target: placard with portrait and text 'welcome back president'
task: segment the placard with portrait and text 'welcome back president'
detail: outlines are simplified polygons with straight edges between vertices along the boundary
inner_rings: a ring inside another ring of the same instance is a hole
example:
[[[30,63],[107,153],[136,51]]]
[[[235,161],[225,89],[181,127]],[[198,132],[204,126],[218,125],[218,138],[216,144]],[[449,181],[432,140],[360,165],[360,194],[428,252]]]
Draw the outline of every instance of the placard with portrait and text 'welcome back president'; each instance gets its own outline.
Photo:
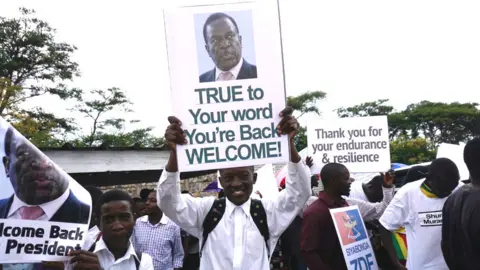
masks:
[[[75,249],[82,248],[87,236],[92,210],[92,202],[89,193],[78,183],[4,119],[0,116],[0,155],[2,159],[0,171],[0,263],[4,269],[42,269],[41,261],[65,261],[69,259],[69,253]]]
[[[174,115],[181,121],[186,134],[187,145],[177,147],[179,167],[180,171],[192,171],[283,162],[289,161],[288,137],[277,135],[276,127],[281,119],[279,115],[286,105],[283,63],[278,4],[277,0],[262,0],[237,3],[214,5],[206,5],[200,2],[198,6],[180,7],[165,10],[164,14]]]

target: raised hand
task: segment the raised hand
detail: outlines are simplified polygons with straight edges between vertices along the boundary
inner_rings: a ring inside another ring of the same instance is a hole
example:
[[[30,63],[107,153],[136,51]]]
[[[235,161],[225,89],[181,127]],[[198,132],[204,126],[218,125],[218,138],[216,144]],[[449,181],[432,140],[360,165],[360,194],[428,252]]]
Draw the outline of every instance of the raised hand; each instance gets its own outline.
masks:
[[[182,123],[179,119],[173,116],[169,116],[168,120],[170,124],[167,128],[165,132],[165,137],[164,135],[167,145],[174,151],[176,151],[176,146],[179,145],[183,145],[187,143],[185,131],[181,128]]]

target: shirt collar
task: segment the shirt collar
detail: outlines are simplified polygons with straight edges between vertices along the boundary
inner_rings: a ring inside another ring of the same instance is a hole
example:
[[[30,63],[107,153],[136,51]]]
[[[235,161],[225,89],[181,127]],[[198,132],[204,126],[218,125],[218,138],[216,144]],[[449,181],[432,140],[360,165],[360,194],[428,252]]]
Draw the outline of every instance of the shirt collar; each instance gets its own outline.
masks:
[[[67,189],[60,197],[56,199],[43,204],[37,205],[41,207],[45,214],[48,218],[49,221],[57,211],[65,202],[68,198],[71,192],[69,188],[67,188]],[[15,193],[14,196],[12,204],[9,213],[9,217],[18,211],[21,207],[28,206],[33,206],[27,204],[19,199]]]
[[[163,214],[158,224],[166,225],[168,222],[169,218],[164,214]],[[140,221],[145,223],[149,223],[148,216],[149,215],[146,215],[139,218]],[[152,224],[153,226],[158,225],[156,224]]]
[[[139,260],[132,244],[130,240],[129,241],[129,246],[127,251],[124,256],[115,261],[115,263],[119,263],[123,261],[128,260],[133,256],[136,260]],[[113,255],[109,250],[104,241],[102,236],[102,238],[98,241],[96,242],[95,247],[94,253],[98,253],[104,251],[110,253],[112,256],[113,258]]]
[[[94,226],[88,230],[88,233],[91,234],[96,234],[100,232],[99,228],[95,225],[96,226]]]
[[[250,214],[251,200],[250,198],[243,204],[239,206],[238,206],[234,204],[226,198],[226,204],[225,215],[226,213],[227,217],[230,217],[235,209],[235,208],[240,207],[247,216],[251,215]]]
[[[322,200],[326,203],[328,207],[342,207],[347,206],[347,205],[346,201],[342,198],[342,201],[338,202],[333,199],[324,192],[320,192],[318,198]]]
[[[229,70],[233,75],[233,78],[234,80],[237,79],[239,73],[243,64],[243,58],[241,58],[239,62],[236,66]],[[226,72],[221,70],[216,67],[215,76],[217,81],[219,77],[222,72]]]

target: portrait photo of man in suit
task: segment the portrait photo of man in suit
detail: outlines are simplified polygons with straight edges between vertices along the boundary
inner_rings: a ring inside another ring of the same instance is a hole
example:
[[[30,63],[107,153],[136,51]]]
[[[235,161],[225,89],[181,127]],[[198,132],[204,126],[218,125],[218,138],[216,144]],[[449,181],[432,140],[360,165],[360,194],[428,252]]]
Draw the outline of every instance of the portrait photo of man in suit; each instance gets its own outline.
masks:
[[[215,13],[208,16],[203,25],[203,40],[205,43],[205,49],[214,64],[212,69],[200,75],[199,79],[200,83],[207,82],[252,79],[257,78],[257,67],[247,62],[243,55],[242,51],[244,47],[238,24],[234,18],[224,13]],[[253,44],[244,44],[252,47],[253,49]]]
[[[90,213],[90,206],[82,202],[75,196],[70,188],[70,177],[56,166],[39,150],[30,143],[14,129],[8,126],[4,140],[4,152],[3,163],[5,170],[6,176],[10,179],[14,192],[12,196],[0,200],[0,218],[10,219],[39,220],[71,223],[88,224]]]

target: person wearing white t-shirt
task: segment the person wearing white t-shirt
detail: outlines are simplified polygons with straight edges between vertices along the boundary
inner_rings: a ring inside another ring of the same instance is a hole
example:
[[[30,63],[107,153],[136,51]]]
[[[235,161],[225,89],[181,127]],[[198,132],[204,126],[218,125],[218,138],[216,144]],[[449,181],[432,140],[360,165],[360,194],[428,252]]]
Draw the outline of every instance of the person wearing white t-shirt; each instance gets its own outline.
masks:
[[[442,209],[447,197],[457,188],[463,184],[459,182],[460,178],[459,171],[454,162],[446,158],[440,158],[433,161],[425,180],[419,180],[405,185],[399,190],[392,201],[389,205],[380,219],[382,241],[397,269],[423,269],[439,270],[448,269],[441,251]],[[401,227],[405,227],[408,246],[407,264],[406,268],[400,264],[393,247],[391,233]]]

